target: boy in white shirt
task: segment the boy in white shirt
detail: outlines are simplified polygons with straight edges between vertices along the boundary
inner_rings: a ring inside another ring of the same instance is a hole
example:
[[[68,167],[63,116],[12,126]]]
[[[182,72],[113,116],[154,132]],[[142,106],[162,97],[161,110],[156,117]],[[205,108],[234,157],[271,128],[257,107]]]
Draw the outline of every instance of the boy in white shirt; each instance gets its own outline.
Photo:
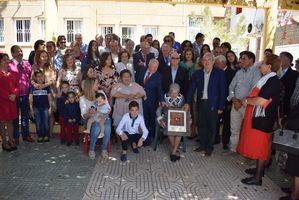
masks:
[[[116,130],[117,134],[121,137],[122,143],[122,150],[121,161],[125,162],[126,160],[127,162],[127,155],[128,145],[132,143],[133,152],[135,153],[139,153],[138,147],[141,147],[146,139],[148,135],[148,129],[146,128],[143,116],[139,115],[138,116],[139,109],[139,105],[136,101],[132,101],[129,105],[129,113],[124,114]],[[142,135],[138,132],[140,127],[142,131]]]

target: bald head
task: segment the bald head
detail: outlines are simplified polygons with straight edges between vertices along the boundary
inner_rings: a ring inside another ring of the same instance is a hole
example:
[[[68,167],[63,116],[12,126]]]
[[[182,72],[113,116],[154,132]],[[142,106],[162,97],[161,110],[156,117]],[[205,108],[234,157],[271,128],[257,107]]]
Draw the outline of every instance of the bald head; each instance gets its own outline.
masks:
[[[157,71],[159,64],[158,60],[156,59],[151,59],[149,63],[149,65],[148,69],[151,74],[153,74]]]

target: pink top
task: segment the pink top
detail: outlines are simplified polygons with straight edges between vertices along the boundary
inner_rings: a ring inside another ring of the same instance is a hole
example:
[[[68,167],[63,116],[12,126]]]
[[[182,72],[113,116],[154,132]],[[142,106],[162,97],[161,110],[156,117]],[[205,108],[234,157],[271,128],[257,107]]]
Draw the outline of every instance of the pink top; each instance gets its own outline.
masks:
[[[28,61],[23,60],[20,64],[14,59],[13,58],[10,62],[8,67],[9,71],[14,72],[17,74],[17,77],[19,81],[19,96],[22,96],[29,95],[29,91],[31,72],[31,66]]]

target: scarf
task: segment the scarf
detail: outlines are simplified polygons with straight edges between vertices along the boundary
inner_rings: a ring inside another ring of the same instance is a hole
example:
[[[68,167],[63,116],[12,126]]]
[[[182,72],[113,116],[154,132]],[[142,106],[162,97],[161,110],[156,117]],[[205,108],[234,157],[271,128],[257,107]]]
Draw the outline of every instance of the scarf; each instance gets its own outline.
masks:
[[[271,98],[266,104],[267,105],[260,106],[262,105],[255,105],[253,111],[253,116],[256,117],[265,117],[265,109],[267,106],[272,100]],[[257,82],[256,87],[260,90],[268,80],[268,79],[273,77],[277,75],[276,73],[272,72],[264,76]]]

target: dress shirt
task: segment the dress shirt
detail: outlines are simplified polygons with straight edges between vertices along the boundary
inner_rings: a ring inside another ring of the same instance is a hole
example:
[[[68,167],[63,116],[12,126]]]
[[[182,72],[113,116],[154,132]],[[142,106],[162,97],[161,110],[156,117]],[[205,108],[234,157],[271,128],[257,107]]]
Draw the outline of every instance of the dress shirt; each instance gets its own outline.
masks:
[[[204,70],[204,88],[203,92],[202,99],[208,99],[208,87],[210,76],[212,69],[207,73],[205,69]]]
[[[164,60],[167,66],[170,66],[170,56],[166,56],[168,57],[164,57]]]
[[[240,100],[244,99],[250,92],[256,84],[261,77],[261,74],[259,70],[258,69],[257,65],[253,65],[247,69],[242,68],[239,70],[237,72],[230,85],[229,86],[229,95],[227,98],[228,101],[231,101],[232,98],[235,97]]]
[[[19,94],[20,96],[24,96],[29,95],[29,91],[31,74],[31,66],[29,63],[29,62],[22,60],[20,63],[14,59],[13,58],[9,64],[9,70],[18,74],[19,84]]]
[[[172,81],[173,84],[175,81],[176,76],[178,68],[178,66],[175,68],[171,67]]]
[[[139,128],[141,128],[142,132],[142,137],[143,141],[145,141],[148,135],[148,130],[145,125],[144,119],[142,115],[139,115],[135,118],[131,118],[130,114],[128,113],[126,113],[122,118],[122,119],[117,127],[116,131],[118,135],[121,135],[125,133],[123,132],[127,132],[131,135],[140,133],[139,132]]]

